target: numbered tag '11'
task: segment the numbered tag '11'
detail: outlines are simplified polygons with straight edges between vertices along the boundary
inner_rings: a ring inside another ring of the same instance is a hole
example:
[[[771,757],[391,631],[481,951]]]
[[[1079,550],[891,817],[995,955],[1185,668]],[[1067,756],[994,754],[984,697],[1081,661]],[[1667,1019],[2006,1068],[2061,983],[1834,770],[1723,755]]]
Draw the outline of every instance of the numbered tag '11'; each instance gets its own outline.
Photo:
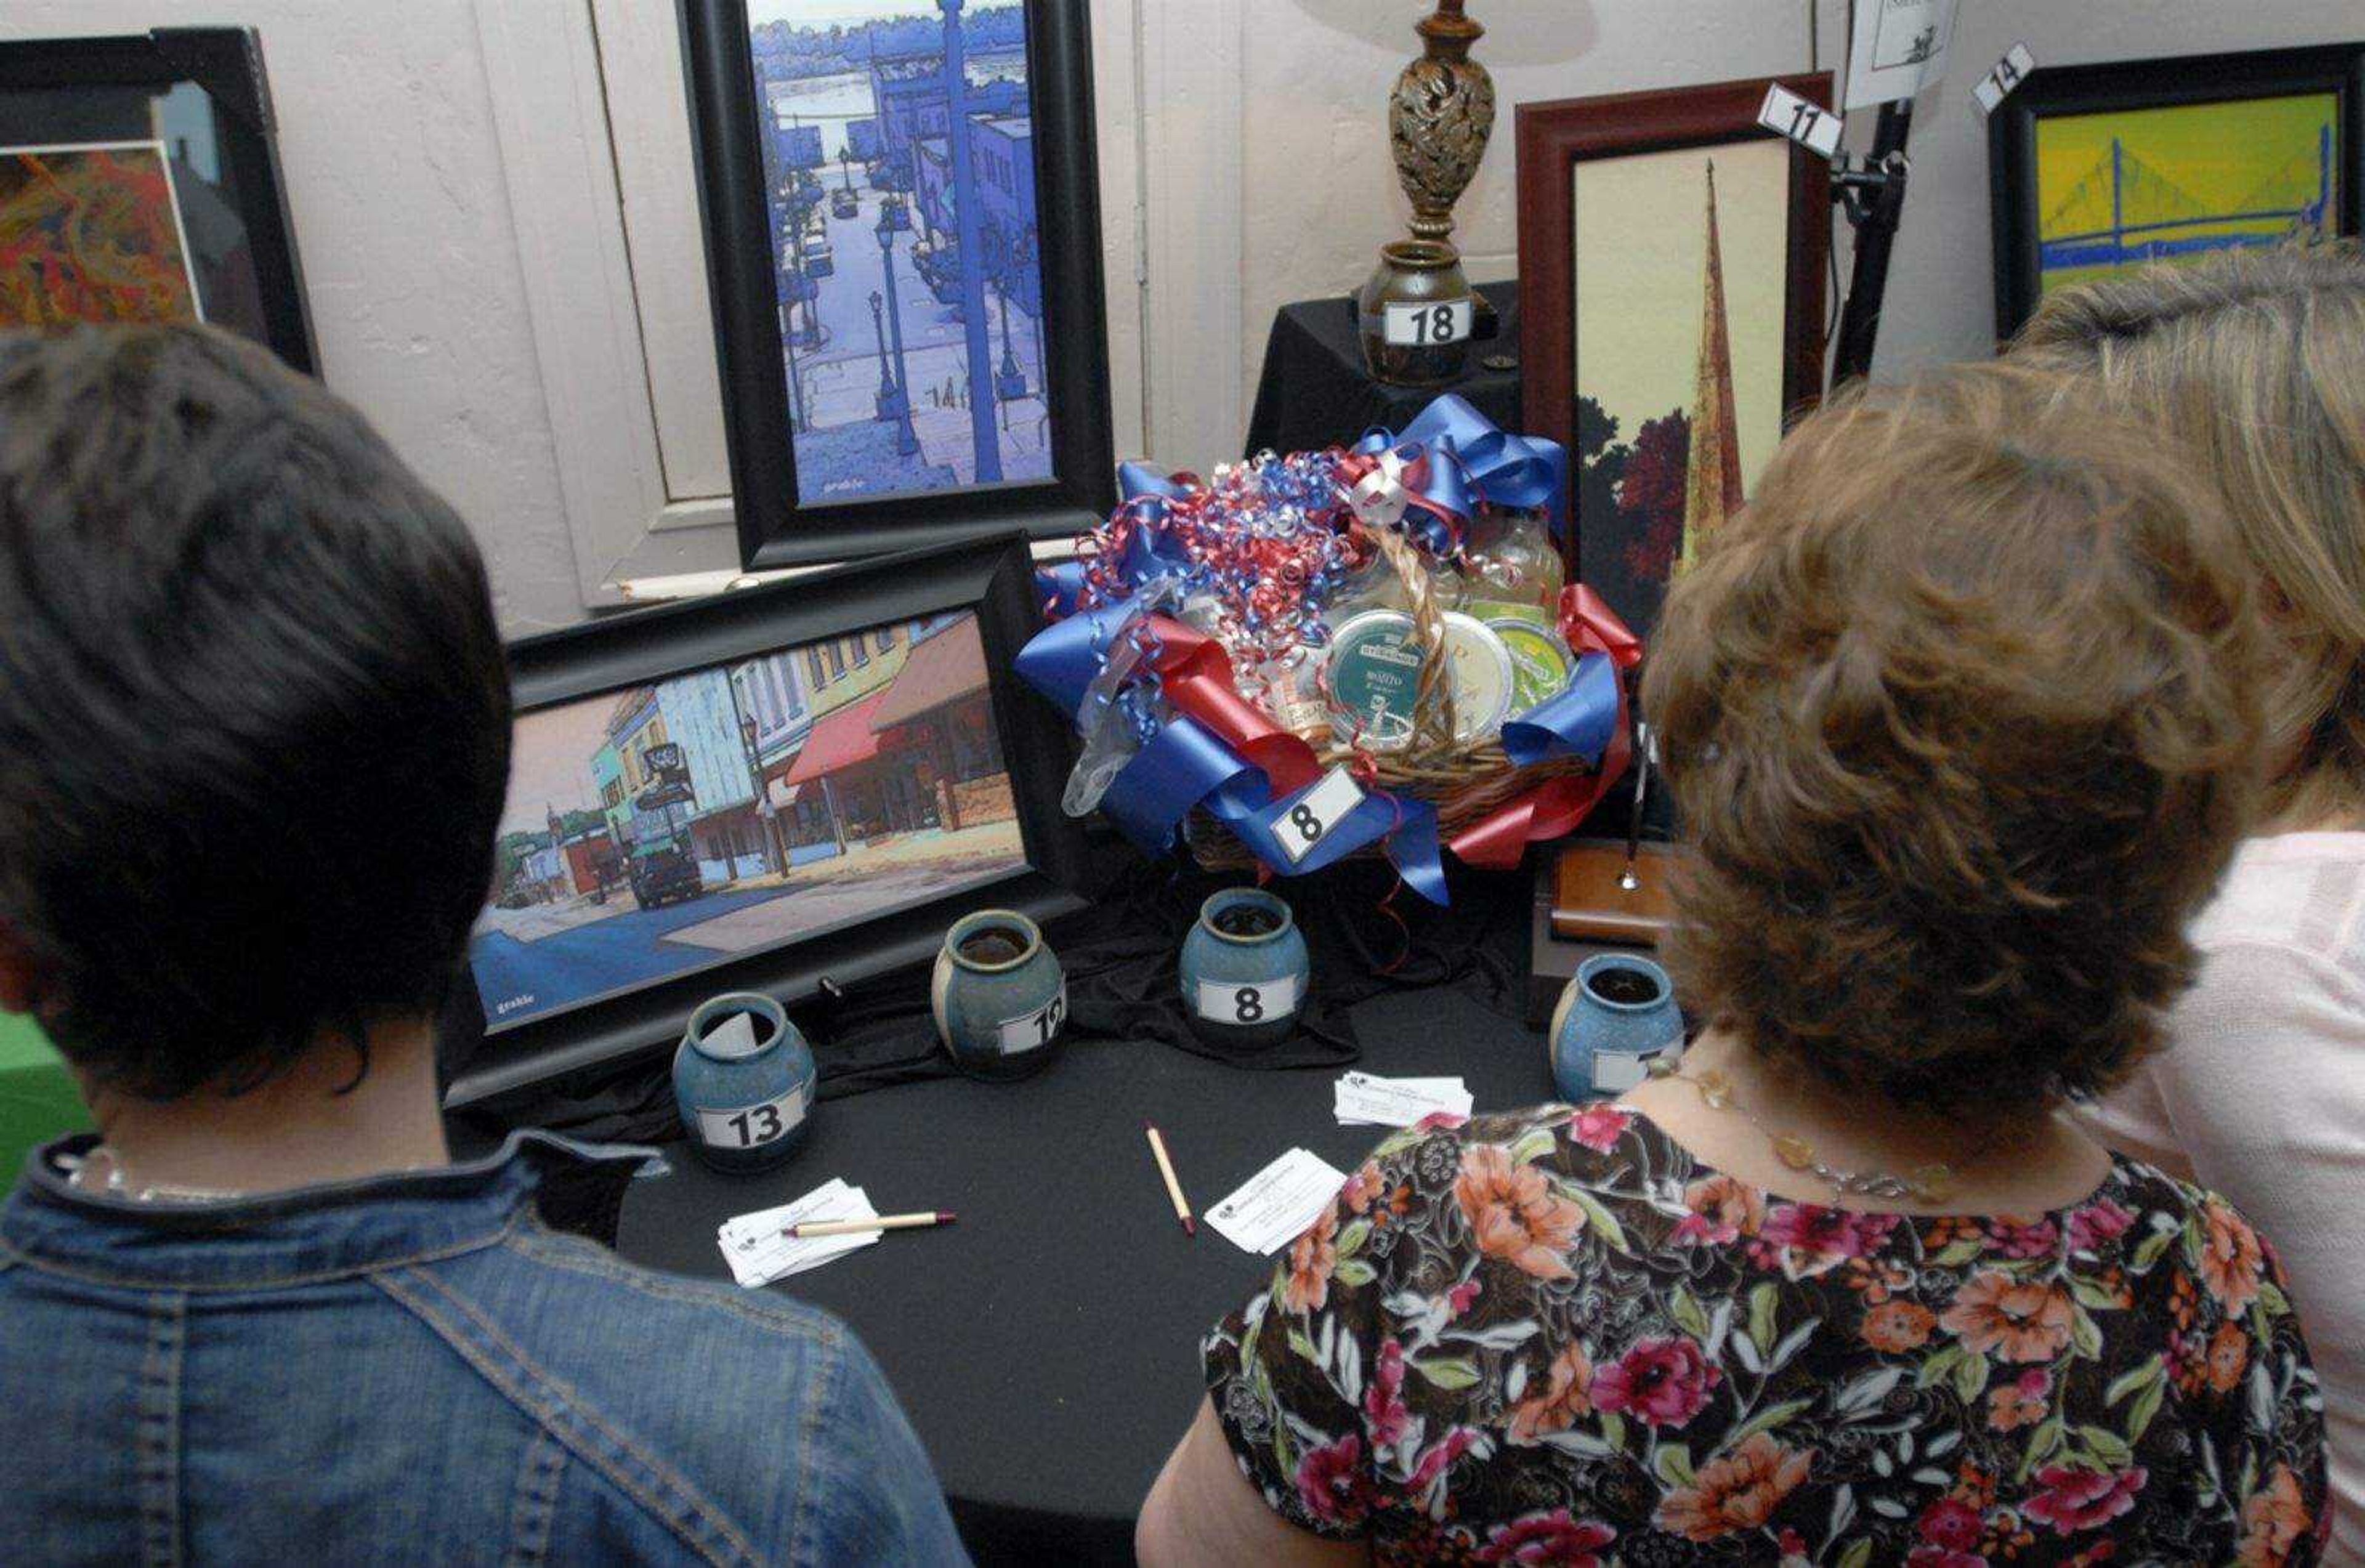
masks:
[[[1815,105],[1777,84],[1770,85],[1757,118],[1758,124],[1828,159],[1836,154],[1844,129],[1842,116]]]

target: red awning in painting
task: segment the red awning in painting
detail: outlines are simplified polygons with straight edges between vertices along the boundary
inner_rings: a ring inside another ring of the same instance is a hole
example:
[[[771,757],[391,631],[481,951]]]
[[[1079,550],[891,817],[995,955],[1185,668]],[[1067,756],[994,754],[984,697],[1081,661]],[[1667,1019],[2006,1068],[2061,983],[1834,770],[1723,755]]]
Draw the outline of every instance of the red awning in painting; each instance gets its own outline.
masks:
[[[813,728],[797,760],[785,778],[790,786],[804,784],[870,760],[883,751],[895,749],[903,743],[901,731],[891,727],[882,733],[872,730],[877,711],[891,687],[822,717]]]
[[[897,677],[886,691],[886,700],[873,719],[873,724],[881,728],[900,724],[947,704],[987,689],[987,670],[975,616],[965,616],[961,621],[914,644]]]

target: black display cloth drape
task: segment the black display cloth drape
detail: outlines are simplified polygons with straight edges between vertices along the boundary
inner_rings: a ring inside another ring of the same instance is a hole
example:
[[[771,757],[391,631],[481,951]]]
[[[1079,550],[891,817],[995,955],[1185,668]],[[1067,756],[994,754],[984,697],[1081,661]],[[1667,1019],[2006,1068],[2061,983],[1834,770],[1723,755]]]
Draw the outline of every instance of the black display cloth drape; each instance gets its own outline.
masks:
[[[1518,284],[1508,281],[1474,286],[1495,309],[1498,329],[1493,338],[1473,342],[1463,374],[1442,386],[1420,388],[1388,386],[1373,380],[1363,366],[1352,300],[1343,297],[1303,301],[1281,307],[1271,328],[1245,447],[1246,455],[1268,449],[1286,453],[1351,442],[1374,425],[1399,430],[1441,392],[1456,392],[1505,431],[1520,429],[1520,379],[1519,368]],[[1488,358],[1511,359],[1508,368],[1488,368]]]

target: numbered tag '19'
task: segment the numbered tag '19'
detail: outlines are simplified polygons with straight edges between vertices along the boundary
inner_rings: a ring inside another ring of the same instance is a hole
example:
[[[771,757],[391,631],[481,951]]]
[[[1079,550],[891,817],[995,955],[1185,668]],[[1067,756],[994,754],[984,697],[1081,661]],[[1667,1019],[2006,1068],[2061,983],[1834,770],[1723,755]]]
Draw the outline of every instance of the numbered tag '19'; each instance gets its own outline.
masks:
[[[1293,865],[1304,861],[1365,798],[1362,789],[1342,766],[1335,767],[1272,822],[1272,829],[1283,851]]]
[[[1022,1016],[1002,1022],[998,1027],[999,1043],[1003,1055],[1018,1054],[1047,1045],[1054,1038],[1064,1023],[1067,1010],[1066,988],[1063,980],[1058,992],[1039,1008]]]
[[[1841,116],[1813,104],[1798,94],[1777,84],[1769,86],[1757,118],[1758,124],[1815,152],[1827,159],[1836,154],[1844,129]]]
[[[1291,1015],[1298,1002],[1300,977],[1291,974],[1262,981],[1248,982],[1202,979],[1197,988],[1196,1009],[1202,1018],[1214,1023],[1247,1026],[1279,1021]]]
[[[1474,319],[1474,301],[1466,296],[1455,299],[1412,303],[1390,302],[1384,307],[1383,339],[1390,346],[1438,346],[1463,341],[1470,336]]]
[[[700,1110],[697,1114],[701,1139],[710,1147],[723,1148],[749,1148],[772,1142],[794,1130],[805,1116],[805,1092],[801,1086],[776,1099],[755,1105],[723,1110]]]

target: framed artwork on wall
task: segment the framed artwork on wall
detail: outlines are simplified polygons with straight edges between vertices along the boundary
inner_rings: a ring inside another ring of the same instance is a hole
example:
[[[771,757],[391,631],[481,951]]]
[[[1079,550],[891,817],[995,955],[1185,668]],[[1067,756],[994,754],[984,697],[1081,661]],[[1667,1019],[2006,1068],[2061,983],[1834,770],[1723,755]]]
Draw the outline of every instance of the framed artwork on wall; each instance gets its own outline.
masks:
[[[2039,69],[2029,73],[1988,121],[1998,337],[2015,333],[2046,293],[2078,282],[2161,262],[2189,261],[2225,250],[2359,232],[2360,187],[2365,185],[2365,43]]]
[[[1516,117],[1524,430],[1563,443],[1573,456],[1575,522],[1572,566],[1638,633],[1648,633],[1669,583],[1712,531],[1742,505],[1791,417],[1821,396],[1831,216],[1827,164],[1755,123],[1771,79],[1712,85],[1520,105]],[[1780,77],[1779,84],[1824,108],[1833,103],[1831,76]]]
[[[1074,744],[1066,725],[1009,675],[1014,653],[1040,625],[1030,553],[1014,533],[884,556],[713,598],[616,617],[524,640],[510,648],[516,706],[508,801],[498,831],[493,889],[470,939],[469,975],[444,1019],[448,1104],[457,1107],[672,1044],[695,1003],[725,990],[758,990],[793,1005],[829,981],[846,985],[928,961],[952,919],[992,904],[1047,921],[1084,907],[1082,829],[1059,805]]]
[[[1070,537],[1115,504],[1086,0],[683,0],[685,50],[741,552],[750,568],[843,558],[900,545],[1022,528],[1037,537]]]
[[[0,328],[107,321],[209,322],[263,342],[297,369],[314,372],[317,360],[280,172],[260,39],[251,28],[163,28],[147,34],[0,41]]]

